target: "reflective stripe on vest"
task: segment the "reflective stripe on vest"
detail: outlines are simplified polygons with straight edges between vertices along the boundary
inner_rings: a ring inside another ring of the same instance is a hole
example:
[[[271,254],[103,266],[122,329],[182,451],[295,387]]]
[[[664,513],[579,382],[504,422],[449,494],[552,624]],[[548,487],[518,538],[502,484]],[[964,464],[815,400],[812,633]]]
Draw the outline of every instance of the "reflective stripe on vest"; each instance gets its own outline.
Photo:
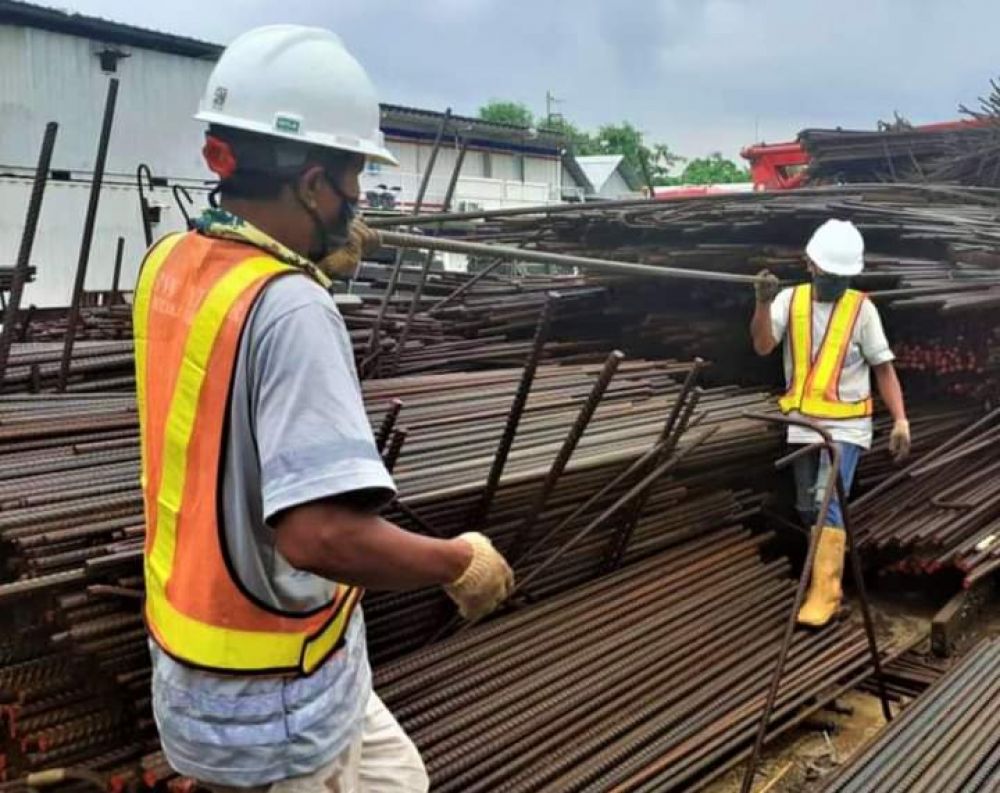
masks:
[[[786,393],[779,401],[779,407],[785,414],[795,410],[808,417],[833,419],[846,419],[872,416],[872,401],[870,397],[856,402],[847,402],[840,399],[839,384],[844,361],[852,340],[853,332],[866,296],[855,290],[847,290],[837,302],[831,313],[824,336],[816,356],[812,358],[813,305],[811,284],[804,284],[794,288],[789,312],[788,337],[792,367],[791,382]]]
[[[173,658],[197,668],[236,673],[311,673],[339,647],[362,590],[332,584],[329,603],[308,612],[286,612],[257,600],[232,574],[220,521],[221,507],[218,501],[230,388],[243,328],[259,292],[272,278],[300,271],[239,242],[213,239],[192,232],[163,239],[147,255],[136,289],[133,306],[137,387],[146,524],[145,570],[146,588],[146,620],[153,639]]]

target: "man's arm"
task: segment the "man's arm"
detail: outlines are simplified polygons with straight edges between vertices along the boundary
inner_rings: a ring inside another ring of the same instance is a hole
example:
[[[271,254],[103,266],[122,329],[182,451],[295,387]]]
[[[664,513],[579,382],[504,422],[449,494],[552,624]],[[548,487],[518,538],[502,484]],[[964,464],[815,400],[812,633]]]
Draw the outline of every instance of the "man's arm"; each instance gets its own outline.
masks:
[[[463,539],[440,540],[411,533],[378,516],[334,499],[324,499],[287,510],[274,518],[277,549],[293,567],[344,583],[379,590],[404,590],[436,585],[449,585],[459,578],[472,561],[473,547]]]
[[[754,352],[760,356],[768,356],[778,345],[779,341],[775,338],[772,320],[772,304],[779,293],[780,285],[777,278],[766,269],[757,274],[758,282],[754,284],[755,296],[755,309],[751,321],[750,330]]]
[[[879,394],[895,423],[906,420],[906,415],[904,398],[900,384],[892,362],[887,362],[874,366],[873,370]]]
[[[757,302],[750,326],[753,348],[756,354],[760,356],[767,356],[779,345],[773,334],[771,319],[771,302],[765,303]]]

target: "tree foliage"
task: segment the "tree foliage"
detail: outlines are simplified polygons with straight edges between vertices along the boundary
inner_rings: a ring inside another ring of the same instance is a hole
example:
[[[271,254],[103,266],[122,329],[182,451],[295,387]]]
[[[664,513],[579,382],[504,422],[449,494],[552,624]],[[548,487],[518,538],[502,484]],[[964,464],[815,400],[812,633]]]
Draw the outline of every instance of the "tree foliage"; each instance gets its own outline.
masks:
[[[514,101],[493,100],[487,104],[479,108],[479,118],[489,122],[509,124],[527,128],[533,126],[533,115],[530,109],[522,103]]]
[[[706,157],[693,159],[687,162],[680,176],[678,182],[686,184],[720,184],[750,181],[750,174],[748,169],[742,168],[730,160],[725,158],[719,152],[715,152]]]
[[[530,109],[524,103],[513,101],[493,100],[479,109],[479,117],[484,120],[526,127],[535,127],[563,134],[570,149],[578,155],[616,154],[623,155],[627,164],[642,182],[646,183],[646,169],[654,185],[697,184],[715,184],[750,181],[750,175],[748,170],[725,158],[718,152],[688,161],[673,152],[666,143],[647,141],[642,132],[628,121],[602,125],[595,134],[583,130],[561,116],[535,119]],[[687,162],[679,177],[670,174],[675,165]]]

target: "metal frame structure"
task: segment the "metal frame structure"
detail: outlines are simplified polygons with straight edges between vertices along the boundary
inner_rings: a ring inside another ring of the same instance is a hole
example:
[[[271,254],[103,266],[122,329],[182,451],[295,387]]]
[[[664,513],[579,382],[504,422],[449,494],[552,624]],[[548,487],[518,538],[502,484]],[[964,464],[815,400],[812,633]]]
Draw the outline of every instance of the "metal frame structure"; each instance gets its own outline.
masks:
[[[870,607],[864,583],[861,561],[850,520],[843,478],[840,474],[840,453],[829,432],[817,424],[806,419],[787,416],[767,415],[748,412],[743,414],[746,418],[808,429],[817,433],[823,440],[802,447],[776,461],[775,467],[780,470],[799,458],[818,450],[825,450],[830,458],[828,480],[815,524],[812,529],[807,553],[777,658],[763,713],[758,726],[754,746],[745,771],[740,793],[750,793],[769,723],[772,716],[781,680],[800,610],[810,578],[821,532],[824,527],[834,492],[840,505],[852,568],[864,622],[864,626],[884,716],[887,722],[891,722],[892,716],[878,649]]]

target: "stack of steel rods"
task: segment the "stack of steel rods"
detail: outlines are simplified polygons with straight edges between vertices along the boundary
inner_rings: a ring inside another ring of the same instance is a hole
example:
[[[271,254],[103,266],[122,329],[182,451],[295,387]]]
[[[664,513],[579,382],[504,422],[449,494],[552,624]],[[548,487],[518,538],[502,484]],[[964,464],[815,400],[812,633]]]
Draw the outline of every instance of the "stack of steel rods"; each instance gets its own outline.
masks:
[[[883,672],[889,697],[897,701],[904,702],[917,698],[947,672],[951,665],[949,660],[927,655],[911,649],[905,652],[884,667]],[[860,689],[877,696],[879,692],[877,684],[872,679],[861,684]]]
[[[693,790],[743,756],[749,748],[768,684],[770,663],[795,590],[785,561],[763,562],[758,553],[768,536],[754,537],[737,525],[680,544],[613,574],[407,656],[376,670],[376,688],[420,747],[436,791]],[[820,633],[797,633],[782,689],[772,736],[799,720],[869,673],[863,634],[857,628],[841,622]]]
[[[872,290],[881,303],[901,308],[951,312],[985,310],[997,305],[999,281],[994,258],[1000,246],[1000,235],[993,221],[998,192],[984,189],[895,184],[891,185],[855,185],[781,192],[716,196],[658,203],[584,206],[572,211],[491,217],[486,212],[483,223],[461,229],[466,238],[515,242],[531,237],[539,250],[620,259],[648,264],[747,274],[769,265],[781,278],[802,278],[801,253],[811,231],[830,217],[852,219],[866,237],[868,270],[858,286]],[[692,295],[702,294],[707,303],[733,290],[730,285],[672,288],[676,300],[690,303]]]
[[[926,128],[903,126],[877,130],[807,129],[799,133],[798,140],[809,156],[809,177],[811,182],[838,181],[842,182],[921,181],[930,173],[939,171],[948,155],[956,146],[975,147],[993,138],[991,131],[981,125],[967,122],[963,125],[949,128]]]
[[[1000,788],[1000,639],[981,643],[886,728],[821,789],[826,793],[993,793]]]
[[[996,441],[1000,431],[996,411],[950,438],[903,471],[885,481],[892,487],[876,487],[858,500],[854,513],[860,545],[868,555],[879,554],[889,559],[901,559],[895,567],[909,573],[934,573],[944,569],[955,569],[963,575],[965,585],[969,586],[1000,568],[1000,496],[996,491],[994,479],[1000,467],[1000,448]]]

